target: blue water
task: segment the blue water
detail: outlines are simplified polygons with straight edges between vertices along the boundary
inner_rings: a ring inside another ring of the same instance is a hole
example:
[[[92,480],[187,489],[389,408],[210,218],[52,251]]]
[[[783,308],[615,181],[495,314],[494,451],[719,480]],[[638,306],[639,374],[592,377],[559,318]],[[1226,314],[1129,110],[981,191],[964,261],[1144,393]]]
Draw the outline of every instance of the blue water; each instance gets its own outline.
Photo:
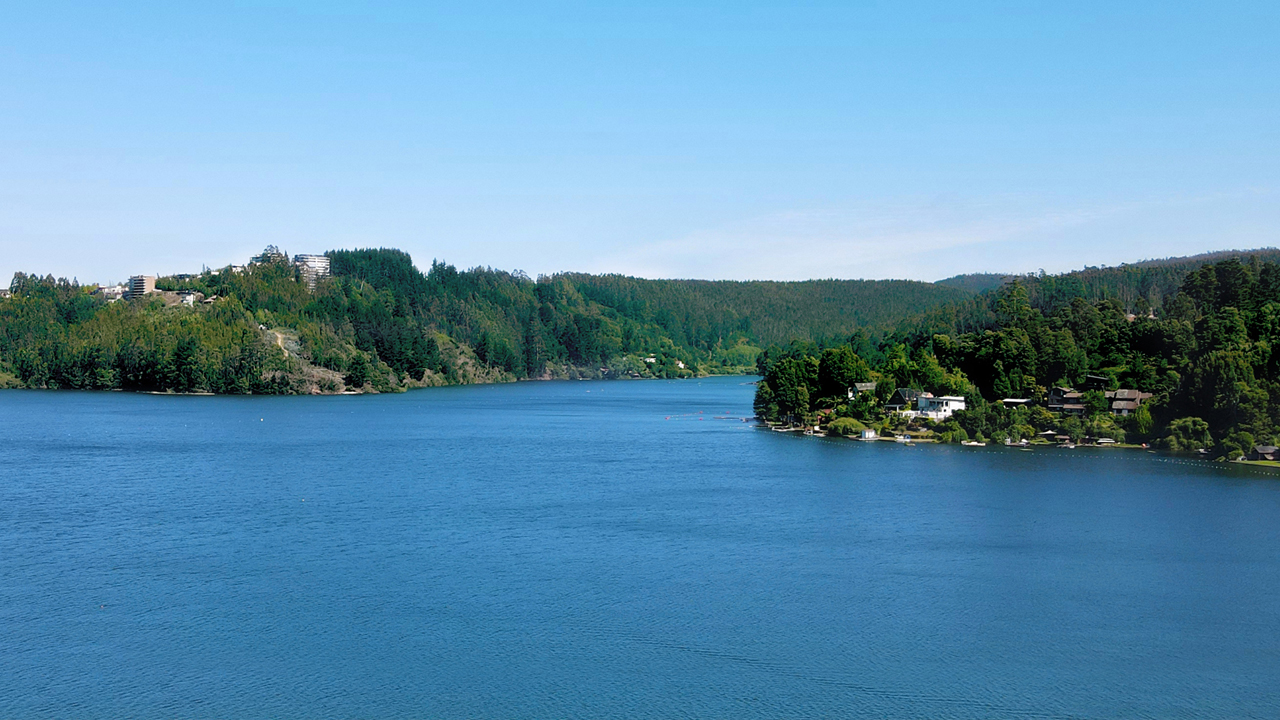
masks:
[[[1280,479],[1264,471],[1174,460],[1140,452],[982,449],[826,440],[766,432],[746,422],[753,389],[740,378],[699,381],[570,382],[423,390],[401,395],[312,398],[165,397],[111,393],[0,392],[0,718],[1274,718],[1280,715]]]

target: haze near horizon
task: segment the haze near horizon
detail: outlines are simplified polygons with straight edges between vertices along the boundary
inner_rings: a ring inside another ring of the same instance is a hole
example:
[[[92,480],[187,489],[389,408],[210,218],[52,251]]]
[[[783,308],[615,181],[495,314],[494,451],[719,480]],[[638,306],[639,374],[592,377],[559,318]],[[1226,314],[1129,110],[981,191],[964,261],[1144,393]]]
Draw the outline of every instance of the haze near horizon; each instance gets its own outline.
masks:
[[[1279,244],[1280,9],[1270,3],[1108,4],[921,3],[913,6],[837,3],[654,3],[626,8],[577,3],[477,3],[461,9],[388,2],[356,8],[334,3],[254,2],[197,8],[133,2],[110,6],[57,2],[11,8],[0,31],[0,164],[0,279],[22,270],[105,283],[139,272],[179,272],[243,261],[269,243],[295,253],[368,246],[401,247],[425,267],[431,259],[539,273],[576,271],[716,279],[899,278],[932,280],[968,272],[1058,271],[1158,257]]]

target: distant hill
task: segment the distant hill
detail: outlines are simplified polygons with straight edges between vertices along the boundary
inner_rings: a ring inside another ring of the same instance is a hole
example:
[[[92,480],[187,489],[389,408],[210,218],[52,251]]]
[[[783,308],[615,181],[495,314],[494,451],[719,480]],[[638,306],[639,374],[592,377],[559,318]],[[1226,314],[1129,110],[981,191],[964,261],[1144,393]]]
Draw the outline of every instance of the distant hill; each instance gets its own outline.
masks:
[[[975,294],[999,287],[1015,276],[1009,274],[993,273],[972,273],[958,275],[938,281],[934,284],[958,289]]]
[[[1165,298],[1175,293],[1186,275],[1204,265],[1232,258],[1256,258],[1260,262],[1273,262],[1280,259],[1280,248],[1263,248],[1248,250],[1225,250],[1191,256],[1144,260],[1112,267],[1091,267],[1052,275],[984,273],[963,274],[940,280],[934,284],[960,289],[976,295],[996,289],[1017,278],[1028,288],[1033,304],[1051,306],[1078,297],[1093,301],[1114,297],[1130,308],[1139,304],[1142,297],[1150,307],[1159,307]]]
[[[1190,256],[1148,260],[1114,267],[1087,267],[1081,270],[1058,275],[1023,276],[1034,306],[1044,309],[1052,309],[1079,297],[1091,301],[1116,298],[1126,309],[1137,310],[1160,307],[1165,299],[1175,294],[1188,274],[1205,265],[1233,258],[1262,262],[1275,262],[1280,260],[1280,248],[1263,248],[1251,250],[1229,250]]]
[[[617,275],[559,274],[537,278],[480,267],[463,270],[435,261],[424,274],[405,252],[389,249],[338,250],[327,253],[333,275],[311,285],[285,255],[271,248],[245,266],[156,279],[160,293],[129,299],[55,278],[16,274],[10,298],[0,299],[0,385],[228,393],[329,393],[355,390],[384,391],[424,385],[558,377],[677,377],[751,371],[763,346],[793,341],[842,341],[858,330],[893,324],[971,295],[960,289],[916,281],[823,280],[799,282],[719,282],[688,280],[647,280]]]
[[[979,291],[976,295],[948,303],[896,324],[896,334],[917,337],[938,333],[973,332],[998,325],[995,307],[1000,288],[1015,280],[1025,287],[1030,305],[1046,315],[1052,314],[1078,298],[1093,303],[1105,300],[1116,300],[1126,312],[1143,313],[1161,308],[1167,300],[1175,295],[1188,275],[1203,266],[1234,258],[1250,263],[1280,262],[1280,248],[1263,248],[1248,250],[1227,250],[1191,256],[1153,259],[1111,267],[1091,267],[1060,274],[1037,274],[1002,276],[1003,282]],[[961,275],[937,283],[975,288],[997,276],[993,275]]]
[[[674,280],[649,280],[617,275],[593,275],[566,273],[554,277],[570,282],[584,297],[637,322],[657,324],[674,338],[689,345],[702,346],[738,332],[760,345],[784,344],[794,339],[807,340],[843,339],[855,331],[894,323],[949,302],[961,300],[973,294],[963,289],[907,280],[817,280],[794,282]]]
[[[49,276],[15,275],[11,298],[0,298],[0,386],[103,388],[230,393],[339,392],[354,389],[391,390],[418,385],[561,377],[680,377],[751,370],[763,348],[797,341],[827,345],[856,339],[859,352],[874,352],[870,345],[995,328],[1000,289],[1015,281],[1025,288],[1028,302],[1047,317],[1074,300],[1116,300],[1124,310],[1141,313],[1160,308],[1193,269],[1236,256],[1250,263],[1280,260],[1280,249],[1230,251],[1049,275],[970,274],[932,283],[902,280],[815,280],[803,282],[651,280],[618,275],[563,273],[536,278],[480,267],[464,270],[436,261],[423,273],[403,251],[380,248],[328,252],[333,275],[312,286],[282,252],[264,253],[246,266],[157,279],[156,287],[167,293],[114,302],[115,296]]]

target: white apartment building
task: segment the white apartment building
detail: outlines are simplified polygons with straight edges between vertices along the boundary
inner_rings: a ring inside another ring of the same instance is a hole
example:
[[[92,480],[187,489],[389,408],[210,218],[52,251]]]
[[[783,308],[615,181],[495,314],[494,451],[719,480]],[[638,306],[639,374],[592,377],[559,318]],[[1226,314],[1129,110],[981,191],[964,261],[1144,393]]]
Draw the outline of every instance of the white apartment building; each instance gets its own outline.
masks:
[[[298,269],[303,279],[307,283],[309,288],[314,289],[316,284],[319,280],[330,276],[330,258],[324,255],[299,254],[294,256],[293,263]]]

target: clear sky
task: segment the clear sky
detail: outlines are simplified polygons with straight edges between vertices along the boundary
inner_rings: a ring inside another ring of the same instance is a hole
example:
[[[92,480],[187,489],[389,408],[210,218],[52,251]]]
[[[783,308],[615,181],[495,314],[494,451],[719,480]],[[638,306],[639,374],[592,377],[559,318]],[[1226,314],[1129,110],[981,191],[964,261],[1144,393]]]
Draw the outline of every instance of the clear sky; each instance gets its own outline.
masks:
[[[241,262],[270,242],[292,253],[370,246],[400,247],[424,267],[433,259],[536,273],[573,270],[665,277],[800,279],[815,277],[937,279],[962,272],[1060,270],[1220,249],[1280,245],[1280,2],[873,2],[489,3],[171,2],[65,3],[9,3],[0,19],[0,277],[19,270],[99,282]]]

